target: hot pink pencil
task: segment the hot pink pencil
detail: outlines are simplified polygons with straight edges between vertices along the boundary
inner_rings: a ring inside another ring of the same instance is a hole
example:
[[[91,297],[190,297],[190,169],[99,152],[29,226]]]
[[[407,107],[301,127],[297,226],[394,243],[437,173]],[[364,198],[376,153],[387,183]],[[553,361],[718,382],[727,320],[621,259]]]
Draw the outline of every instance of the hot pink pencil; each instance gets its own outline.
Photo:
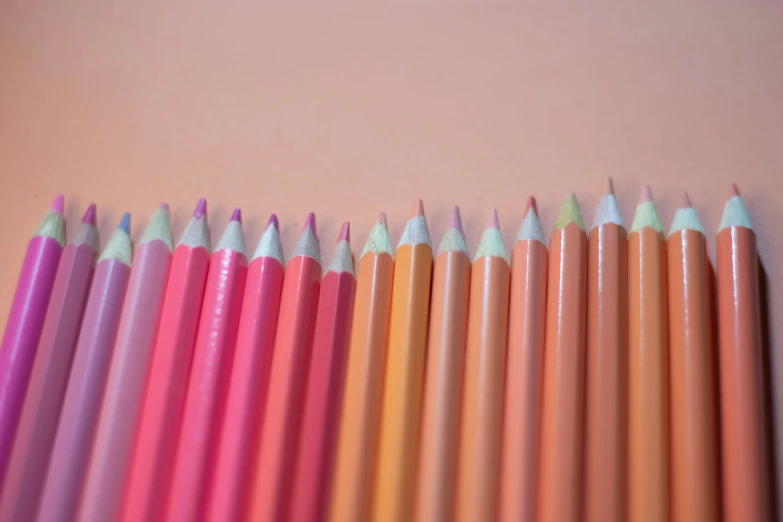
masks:
[[[240,311],[247,273],[247,260],[240,210],[236,209],[217,246],[211,261],[184,408],[172,479],[166,517],[173,522],[197,520],[203,511],[206,478],[210,470],[210,451],[217,429],[221,425],[229,375],[236,343]]]
[[[344,222],[333,259],[322,280],[315,328],[313,350],[308,377],[309,381],[305,398],[299,447],[291,496],[290,515],[285,519],[292,522],[318,522],[326,520],[326,501],[329,497],[332,468],[335,450],[336,431],[340,417],[348,343],[350,335],[356,286],[353,260],[350,247],[349,224]]]
[[[172,256],[172,244],[168,205],[162,204],[154,214],[139,243],[133,265],[99,419],[79,512],[79,520],[92,522],[116,520],[118,516],[142,399],[152,348],[155,344]]]
[[[64,242],[63,195],[58,195],[28,245],[0,349],[0,488],[6,472],[34,361]]]
[[[142,406],[128,481],[124,496],[121,519],[130,522],[145,520],[159,520],[163,515],[165,495],[169,486],[192,358],[210,259],[210,237],[206,212],[206,200],[201,199],[174,252],[161,318],[160,330],[154,350],[145,395]]]
[[[98,244],[98,234],[95,224],[95,205],[90,205],[74,238],[64,248],[59,265],[29,385],[0,504],[0,520],[32,520],[43,484],[73,357],[93,272]]]
[[[113,349],[117,333],[130,272],[131,259],[130,214],[125,214],[98,261],[90,291],[64,399],[44,487],[41,496],[39,522],[69,522],[75,519],[78,500],[85,474]]]
[[[250,465],[259,435],[264,412],[284,274],[283,256],[277,217],[273,214],[261,239],[248,269],[247,281],[245,287],[236,348],[226,404],[226,411],[216,446],[215,471],[210,478],[205,519],[211,521],[240,520],[247,493],[250,476]]]

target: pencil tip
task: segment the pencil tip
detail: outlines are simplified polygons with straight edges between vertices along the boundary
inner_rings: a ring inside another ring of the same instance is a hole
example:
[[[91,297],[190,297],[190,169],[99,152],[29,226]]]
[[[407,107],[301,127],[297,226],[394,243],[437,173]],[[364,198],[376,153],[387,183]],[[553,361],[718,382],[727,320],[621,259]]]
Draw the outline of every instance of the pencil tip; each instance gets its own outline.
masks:
[[[316,224],[316,218],[315,213],[311,212],[307,215],[305,224],[303,228],[303,231],[309,228],[315,237],[317,237]]]
[[[448,225],[449,229],[455,229],[464,235],[463,225],[462,225],[460,213],[458,206],[454,206],[452,215]]]
[[[241,225],[242,221],[242,217],[241,210],[240,208],[235,208],[232,214],[230,221],[236,221],[240,223]]]
[[[613,181],[611,177],[607,175],[605,182],[605,194],[610,195],[614,195]]]
[[[649,186],[644,186],[641,191],[639,199],[637,204],[650,203],[653,201],[651,190]]]
[[[380,212],[378,223],[385,227],[387,227],[387,217],[385,212]]]
[[[530,196],[527,201],[524,212],[523,213],[523,217],[527,216],[527,215],[531,209],[538,215],[536,199],[532,196]]]
[[[205,215],[207,210],[207,203],[205,198],[201,198],[198,202],[193,214],[193,219],[199,219]]]
[[[737,186],[736,183],[732,183],[730,189],[729,194],[729,198],[734,197],[739,197],[739,191]]]
[[[117,228],[122,230],[129,235],[130,233],[131,216],[129,212],[124,213]]]
[[[575,193],[567,193],[565,197],[565,200],[571,200],[576,201],[576,198]]]
[[[64,209],[64,194],[58,194],[54,200],[51,206],[51,210],[58,213],[62,214]]]
[[[267,227],[270,225],[274,225],[275,229],[279,230],[279,223],[277,215],[274,213],[270,216]]]
[[[96,226],[96,204],[90,204],[87,209],[82,219],[82,222],[91,225]]]
[[[683,191],[683,196],[681,202],[680,208],[691,208],[692,206],[691,202],[687,193],[687,191]]]
[[[497,211],[493,208],[490,213],[488,217],[486,228],[491,229],[499,229],[499,221]]]
[[[413,208],[410,218],[419,217],[424,216],[424,212],[423,203],[421,199],[418,199]]]
[[[342,225],[340,233],[338,238],[338,242],[343,241],[351,242],[350,241],[350,226],[349,222],[344,222]]]
[[[159,206],[160,209],[165,211],[168,212],[170,211],[170,207],[169,204],[164,202],[165,203],[161,203]]]

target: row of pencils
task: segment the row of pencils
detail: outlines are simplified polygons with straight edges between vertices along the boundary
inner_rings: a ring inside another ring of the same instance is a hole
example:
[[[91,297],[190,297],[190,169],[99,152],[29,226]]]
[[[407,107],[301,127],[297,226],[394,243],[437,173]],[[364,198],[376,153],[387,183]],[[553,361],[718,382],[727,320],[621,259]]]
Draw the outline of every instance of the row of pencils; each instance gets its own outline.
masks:
[[[90,206],[72,240],[65,245],[62,195],[58,197],[29,244],[0,350],[0,521],[171,521],[356,522],[525,521],[563,522],[770,521],[769,446],[765,437],[757,241],[736,186],[731,189],[717,235],[717,285],[713,284],[703,228],[686,195],[665,235],[648,187],[642,191],[630,230],[626,232],[609,179],[588,232],[573,194],[564,199],[548,247],[531,197],[509,258],[493,210],[471,262],[457,208],[434,256],[422,203],[416,204],[395,251],[382,213],[354,267],[348,223],[342,225],[334,255],[323,274],[314,214],[309,214],[295,249],[285,265],[276,216],[272,216],[253,256],[247,256],[240,211],[236,210],[212,254],[205,201],[201,199],[177,246],[172,243],[168,205],[160,205],[133,251],[127,213],[99,256],[94,205]]]

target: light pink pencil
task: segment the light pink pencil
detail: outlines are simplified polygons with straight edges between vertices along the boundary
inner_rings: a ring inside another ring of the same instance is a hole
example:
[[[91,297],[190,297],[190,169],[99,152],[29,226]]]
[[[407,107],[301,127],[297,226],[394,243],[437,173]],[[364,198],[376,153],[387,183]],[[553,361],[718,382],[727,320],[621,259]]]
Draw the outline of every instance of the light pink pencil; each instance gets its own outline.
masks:
[[[79,512],[79,519],[86,522],[113,521],[118,516],[142,399],[152,349],[156,339],[173,250],[168,205],[162,204],[156,211],[142,237],[135,256],[104,397]]]

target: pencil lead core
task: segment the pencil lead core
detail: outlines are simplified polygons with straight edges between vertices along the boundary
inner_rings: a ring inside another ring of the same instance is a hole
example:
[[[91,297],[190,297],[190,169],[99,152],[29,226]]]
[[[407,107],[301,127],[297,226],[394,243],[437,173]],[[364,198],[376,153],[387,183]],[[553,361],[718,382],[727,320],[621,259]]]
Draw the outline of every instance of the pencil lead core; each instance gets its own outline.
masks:
[[[198,202],[193,214],[193,219],[199,219],[205,215],[207,210],[207,204],[205,198],[201,198]]]
[[[87,209],[82,219],[82,222],[91,225],[96,226],[96,204],[90,204]]]
[[[448,227],[450,229],[455,229],[461,233],[464,234],[463,226],[461,220],[460,212],[458,206],[454,206],[452,215],[449,222]]]
[[[58,213],[62,214],[64,209],[64,194],[58,194],[54,200],[51,206],[51,210]]]

